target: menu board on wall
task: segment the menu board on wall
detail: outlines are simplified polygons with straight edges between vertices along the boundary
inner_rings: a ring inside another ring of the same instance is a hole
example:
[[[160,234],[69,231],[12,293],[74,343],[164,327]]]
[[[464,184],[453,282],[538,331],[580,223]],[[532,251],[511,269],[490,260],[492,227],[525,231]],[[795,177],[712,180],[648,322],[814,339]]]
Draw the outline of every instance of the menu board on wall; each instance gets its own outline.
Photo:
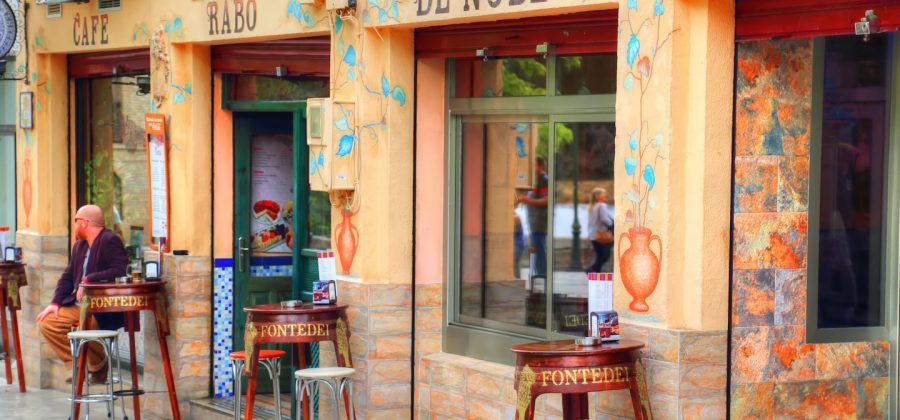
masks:
[[[251,249],[258,253],[291,253],[293,242],[293,212],[294,208],[293,173],[293,139],[291,135],[256,135],[251,138],[251,210]]]
[[[147,154],[149,178],[149,187],[151,234],[152,239],[166,238],[168,244],[168,232],[169,210],[168,194],[169,190],[168,179],[168,169],[167,142],[165,116],[161,114],[153,114],[147,113],[145,117],[145,127],[147,142]]]

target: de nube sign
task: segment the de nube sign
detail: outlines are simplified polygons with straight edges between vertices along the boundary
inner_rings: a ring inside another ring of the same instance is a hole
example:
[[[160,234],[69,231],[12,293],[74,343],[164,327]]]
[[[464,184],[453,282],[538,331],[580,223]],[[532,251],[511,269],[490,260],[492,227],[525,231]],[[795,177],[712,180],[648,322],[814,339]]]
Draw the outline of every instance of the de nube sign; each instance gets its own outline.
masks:
[[[528,4],[537,3],[546,3],[548,0],[464,0],[462,7],[463,12],[477,11],[483,9],[496,9],[504,5],[513,8],[525,8]],[[417,16],[438,15],[451,13],[451,3],[455,7],[459,7],[460,2],[448,0],[418,0]]]

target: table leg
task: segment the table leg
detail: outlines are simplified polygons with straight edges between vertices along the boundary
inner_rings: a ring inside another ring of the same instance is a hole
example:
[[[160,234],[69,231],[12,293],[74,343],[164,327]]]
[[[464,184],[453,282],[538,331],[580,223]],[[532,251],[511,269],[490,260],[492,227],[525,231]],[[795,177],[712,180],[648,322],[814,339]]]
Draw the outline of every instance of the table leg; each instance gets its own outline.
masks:
[[[10,314],[12,326],[12,335],[14,346],[14,350],[16,354],[17,370],[19,388],[20,392],[26,392],[24,368],[22,354],[20,338],[18,326],[17,314],[15,309],[10,309]]]
[[[296,365],[298,369],[304,369],[308,367],[307,357],[306,352],[309,347],[304,343],[295,343],[295,355]],[[308,397],[304,394],[301,400],[301,404],[302,420],[310,419],[310,406]]]
[[[634,379],[630,382],[629,387],[634,413],[636,420],[647,420],[652,419],[652,414],[650,405],[648,389],[646,382],[646,374],[641,359],[639,358],[634,362],[635,375]]]
[[[569,420],[581,420],[589,418],[588,402],[587,393],[581,393],[579,394],[562,394],[562,398],[563,418]]]
[[[518,406],[515,416],[515,420],[533,420],[534,418],[536,400],[540,394],[530,396],[530,403],[526,407]],[[522,409],[525,409],[524,413],[521,413]]]
[[[254,409],[258,375],[259,371],[258,367],[260,346],[254,342],[251,349],[252,355],[250,360],[246,361],[248,372],[248,387],[246,397],[245,420],[253,420],[253,409]]]
[[[333,342],[338,366],[343,367],[353,367],[349,346],[350,329],[347,326],[347,321],[344,317],[338,321],[336,341]],[[355,411],[350,409],[352,403],[347,392],[343,392],[342,398],[343,398],[345,406],[345,411],[349,418],[349,413],[353,412],[355,418]]]
[[[2,333],[2,339],[3,351],[5,354],[5,364],[7,384],[12,384],[13,380],[10,355],[6,310],[7,298],[7,293],[6,288],[0,288],[0,324],[0,333]]]
[[[135,338],[134,327],[136,323],[134,318],[136,314],[132,312],[125,312],[126,328],[128,328],[129,344],[130,366],[130,370],[132,382],[132,390],[135,391],[139,389],[139,385],[136,359]],[[135,420],[141,420],[141,415],[139,397],[138,395],[134,395],[133,400],[133,411]]]
[[[80,352],[78,360],[73,360],[72,363],[77,363],[76,376],[73,380],[76,384],[76,394],[72,397],[77,397],[83,394],[82,393],[87,366],[88,344],[85,344]],[[84,324],[80,326],[80,330],[89,330],[91,327],[92,314],[88,311],[85,317]],[[75,419],[79,419],[80,403],[75,403]]]
[[[180,412],[174,381],[167,343],[166,336],[160,320],[161,319],[156,318],[157,334],[159,339],[160,349],[169,396],[171,406],[174,420],[181,420]]]

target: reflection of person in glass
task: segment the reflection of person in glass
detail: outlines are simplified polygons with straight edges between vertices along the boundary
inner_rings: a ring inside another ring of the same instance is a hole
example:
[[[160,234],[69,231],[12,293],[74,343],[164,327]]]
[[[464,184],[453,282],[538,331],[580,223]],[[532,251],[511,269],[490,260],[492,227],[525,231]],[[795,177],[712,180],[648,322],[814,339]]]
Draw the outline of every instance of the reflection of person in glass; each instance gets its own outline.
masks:
[[[535,174],[534,187],[525,195],[520,196],[519,201],[527,206],[527,219],[530,229],[530,239],[535,258],[532,275],[546,275],[546,261],[547,257],[546,248],[547,223],[548,215],[547,211],[549,183],[546,171],[546,159],[538,155],[535,159]]]
[[[613,244],[611,239],[611,235],[613,230],[613,216],[607,204],[608,197],[607,192],[604,188],[595,188],[591,192],[588,210],[588,234],[592,244],[595,254],[595,259],[591,266],[587,269],[587,272],[602,272],[603,267],[611,255]]]

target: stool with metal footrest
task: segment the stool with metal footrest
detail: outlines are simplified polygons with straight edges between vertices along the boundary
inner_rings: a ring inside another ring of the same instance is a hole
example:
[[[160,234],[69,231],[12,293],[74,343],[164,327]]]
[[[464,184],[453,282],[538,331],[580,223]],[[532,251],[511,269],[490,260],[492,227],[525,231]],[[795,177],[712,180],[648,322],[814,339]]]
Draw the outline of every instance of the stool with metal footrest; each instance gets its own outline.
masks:
[[[72,375],[72,387],[70,420],[76,418],[76,404],[107,403],[108,417],[115,419],[114,401],[122,394],[122,382],[119,381],[119,391],[114,391],[113,359],[114,357],[117,365],[117,372],[121,378],[117,341],[118,332],[106,330],[86,330],[82,331],[72,331],[67,334],[73,358]],[[105,353],[107,361],[107,389],[105,393],[91,394],[88,369],[84,369],[85,379],[88,385],[85,395],[78,395],[76,378],[79,372],[76,362],[82,352],[82,348],[90,342],[95,342],[101,345]],[[125,413],[124,399],[122,400],[122,409]],[[89,418],[89,405],[87,410]]]
[[[273,383],[273,390],[275,405],[278,420],[282,418],[279,377],[280,377],[280,360],[286,353],[280,350],[259,350],[259,363],[266,368]],[[241,416],[241,378],[243,367],[247,357],[245,351],[231,352],[230,356],[234,381],[233,389],[234,395],[234,416],[235,420],[240,420]]]
[[[335,419],[340,420],[341,397],[345,397],[349,402],[348,407],[349,411],[347,414],[350,420],[356,419],[352,402],[353,398],[351,377],[355,372],[355,368],[343,367],[323,367],[317,368],[300,369],[295,372],[295,385],[298,399],[302,399],[305,394],[311,398],[312,391],[314,386],[320,383],[327,385],[331,392],[333,401],[335,406]]]

